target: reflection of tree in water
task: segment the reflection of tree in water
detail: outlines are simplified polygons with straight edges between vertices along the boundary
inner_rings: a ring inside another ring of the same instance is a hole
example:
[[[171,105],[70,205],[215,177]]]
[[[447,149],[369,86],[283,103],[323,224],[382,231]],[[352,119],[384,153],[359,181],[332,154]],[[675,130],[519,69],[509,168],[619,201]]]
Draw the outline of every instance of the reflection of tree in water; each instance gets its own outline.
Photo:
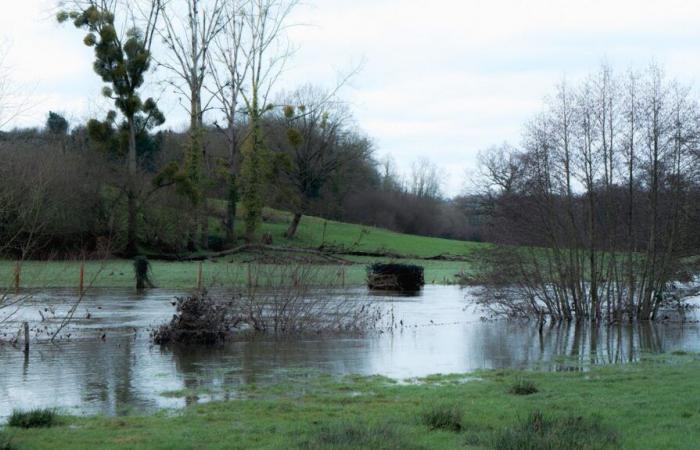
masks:
[[[618,364],[638,361],[644,353],[658,353],[679,348],[683,342],[683,328],[679,325],[669,325],[647,322],[609,326],[595,326],[589,323],[557,323],[544,326],[540,334],[538,327],[528,324],[505,322],[491,322],[483,324],[475,329],[475,335],[470,338],[482,341],[482,365],[486,367],[500,368],[515,367],[538,367],[554,370],[578,370],[585,365],[598,364]]]
[[[198,402],[197,392],[213,391],[220,398],[225,399],[235,395],[236,387],[264,383],[272,383],[292,380],[296,377],[312,377],[320,372],[337,373],[367,373],[369,341],[361,339],[344,339],[332,336],[309,338],[294,337],[282,339],[266,337],[243,339],[218,346],[210,347],[174,346],[163,352],[172,352],[175,369],[183,381],[184,387],[192,395],[185,399],[188,404]],[[349,360],[353,366],[348,367]]]

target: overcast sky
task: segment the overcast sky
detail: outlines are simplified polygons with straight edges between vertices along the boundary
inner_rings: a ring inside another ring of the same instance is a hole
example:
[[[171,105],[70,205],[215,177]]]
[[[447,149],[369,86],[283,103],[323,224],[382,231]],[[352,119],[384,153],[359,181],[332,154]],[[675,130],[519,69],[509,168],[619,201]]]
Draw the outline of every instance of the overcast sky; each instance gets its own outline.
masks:
[[[486,0],[316,0],[299,7],[292,21],[303,25],[290,31],[291,41],[299,48],[279,87],[289,90],[304,82],[332,86],[338,74],[364,61],[363,69],[340,94],[352,104],[359,127],[375,140],[379,156],[390,154],[405,172],[420,157],[429,157],[446,173],[445,192],[456,195],[464,184],[465,170],[473,168],[478,150],[504,141],[519,142],[523,123],[542,108],[542,100],[563,77],[575,81],[606,60],[618,71],[631,67],[644,68],[652,59],[665,66],[668,75],[695,85],[700,69],[700,2],[673,0],[544,1]],[[56,24],[51,10],[55,0],[2,0],[4,12],[0,16],[0,37],[10,44],[7,60],[15,83],[34,106],[12,125],[42,125],[49,110],[60,111],[77,123],[92,115],[102,115],[104,106],[99,96],[101,84],[91,69],[92,50],[81,44],[82,35],[77,30]],[[171,128],[183,128],[184,116],[172,98],[162,101]]]

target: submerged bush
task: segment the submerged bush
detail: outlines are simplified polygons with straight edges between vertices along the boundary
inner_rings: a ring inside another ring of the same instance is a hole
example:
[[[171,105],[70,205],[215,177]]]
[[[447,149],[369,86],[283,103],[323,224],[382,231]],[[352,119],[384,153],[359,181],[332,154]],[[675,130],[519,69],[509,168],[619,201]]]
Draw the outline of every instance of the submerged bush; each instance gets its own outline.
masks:
[[[532,382],[524,380],[520,380],[510,388],[509,393],[516,395],[530,395],[539,392],[538,388]]]
[[[303,449],[322,449],[345,450],[356,449],[391,450],[422,450],[426,448],[410,441],[395,426],[388,424],[377,425],[357,424],[339,424],[324,427],[311,439],[302,443],[299,447]]]
[[[163,325],[152,333],[152,339],[156,344],[163,345],[174,343],[185,344],[214,344],[222,342],[230,332],[232,327],[231,321],[227,315],[225,306],[212,300],[206,293],[203,293],[177,299],[176,313],[168,324]]]
[[[421,417],[422,423],[426,425],[431,430],[441,430],[445,431],[458,432],[463,429],[462,416],[462,411],[458,408],[454,406],[446,406],[434,406],[422,412]]]
[[[540,411],[535,411],[518,427],[504,430],[495,439],[494,446],[495,450],[600,450],[619,447],[618,436],[614,430],[601,424],[599,419],[589,419],[581,417],[568,417],[551,419],[544,417]]]
[[[51,427],[57,424],[58,420],[58,415],[54,410],[48,409],[36,409],[28,411],[21,411],[15,410],[9,418],[8,421],[8,426],[12,427],[29,429],[30,428],[42,428]],[[0,443],[2,443],[2,439],[0,439]]]

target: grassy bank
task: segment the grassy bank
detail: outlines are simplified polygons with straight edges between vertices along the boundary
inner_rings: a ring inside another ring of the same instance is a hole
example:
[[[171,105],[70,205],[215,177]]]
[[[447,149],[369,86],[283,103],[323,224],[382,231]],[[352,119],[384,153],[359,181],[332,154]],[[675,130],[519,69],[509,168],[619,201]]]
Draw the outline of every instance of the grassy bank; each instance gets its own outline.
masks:
[[[634,365],[601,367],[585,371],[550,373],[509,371],[487,371],[465,376],[435,376],[414,384],[400,384],[378,377],[348,377],[340,380],[321,376],[309,381],[303,377],[278,386],[248,389],[246,399],[192,406],[181,411],[165,411],[148,417],[60,417],[58,426],[28,430],[7,427],[3,432],[14,448],[90,449],[95,448],[199,448],[284,449],[293,448],[338,449],[372,448],[379,449],[549,448],[695,449],[700,441],[700,383],[697,378],[700,357],[664,355]],[[536,392],[529,395],[516,395],[524,392],[513,386],[535,387]]]
[[[314,217],[304,217],[294,240],[282,237],[290,218],[287,213],[267,209],[261,232],[271,233],[275,246],[306,248],[317,248],[323,245],[348,251],[376,252],[405,255],[401,262],[414,262],[426,267],[426,283],[446,283],[452,281],[456,273],[467,268],[467,263],[456,261],[429,261],[412,259],[448,254],[465,256],[482,244],[397,233],[379,228],[329,221]],[[78,286],[80,261],[27,261],[22,263],[21,278],[21,288],[74,287]],[[255,255],[241,254],[212,260],[203,263],[204,284],[208,286],[234,286],[246,283],[249,262],[255,260]],[[134,287],[134,279],[131,261],[114,259],[105,261],[88,261],[85,267],[85,283],[98,287]],[[176,262],[152,261],[153,277],[156,285],[163,288],[186,289],[194,287],[198,276],[199,262]],[[339,282],[345,280],[346,285],[364,285],[366,265],[378,261],[387,261],[391,258],[375,258],[346,256],[355,264],[342,267],[331,263],[320,266],[323,279],[336,276]],[[0,288],[13,285],[15,261],[1,260],[0,265]]]

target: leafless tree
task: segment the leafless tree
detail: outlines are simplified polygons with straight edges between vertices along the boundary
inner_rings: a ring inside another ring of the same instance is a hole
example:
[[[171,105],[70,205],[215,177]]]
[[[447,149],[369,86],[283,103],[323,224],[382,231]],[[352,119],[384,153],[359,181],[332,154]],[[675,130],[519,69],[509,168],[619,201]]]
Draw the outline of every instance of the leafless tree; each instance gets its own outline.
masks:
[[[217,101],[215,107],[223,118],[223,126],[215,120],[214,125],[225,137],[227,148],[227,196],[227,208],[224,224],[227,236],[227,240],[231,242],[235,240],[235,225],[237,196],[236,163],[242,137],[239,132],[242,122],[245,117],[244,111],[241,105],[241,92],[247,79],[250,62],[243,53],[243,48],[246,44],[243,39],[245,22],[244,15],[248,0],[229,0],[223,5],[224,23],[223,30],[216,37],[213,48],[210,54],[213,84],[209,91]]]
[[[203,98],[206,93],[205,84],[212,71],[210,66],[211,60],[210,54],[218,35],[225,30],[227,18],[223,0],[170,0],[163,7],[163,26],[160,32],[168,51],[163,57],[158,59],[159,65],[167,70],[171,76],[166,81],[184,101],[184,107],[189,117],[189,140],[186,152],[185,169],[198,194],[196,200],[200,226],[200,246],[207,248],[208,228],[207,197],[204,186],[206,155],[203,141],[204,125],[204,115],[213,98]]]
[[[435,199],[441,197],[441,188],[443,175],[439,171],[438,167],[427,158],[422,158],[412,164],[409,185],[409,192],[420,198],[428,198]]]
[[[669,293],[683,256],[691,251],[688,204],[699,168],[693,156],[698,147],[698,120],[700,109],[687,88],[665,79],[660,68],[652,65],[642,76],[631,74],[618,79],[607,66],[572,90],[565,84],[561,85],[543,113],[529,124],[522,151],[510,150],[509,157],[493,157],[482,162],[491,184],[501,187],[497,203],[502,242],[527,245],[510,251],[509,264],[516,274],[508,295],[489,297],[515,315],[537,316],[547,315],[557,320],[593,320],[654,319]],[[522,165],[512,194],[504,196],[503,170],[493,170],[510,157],[518,157]],[[502,253],[492,267],[499,271],[497,261],[504,261]]]

